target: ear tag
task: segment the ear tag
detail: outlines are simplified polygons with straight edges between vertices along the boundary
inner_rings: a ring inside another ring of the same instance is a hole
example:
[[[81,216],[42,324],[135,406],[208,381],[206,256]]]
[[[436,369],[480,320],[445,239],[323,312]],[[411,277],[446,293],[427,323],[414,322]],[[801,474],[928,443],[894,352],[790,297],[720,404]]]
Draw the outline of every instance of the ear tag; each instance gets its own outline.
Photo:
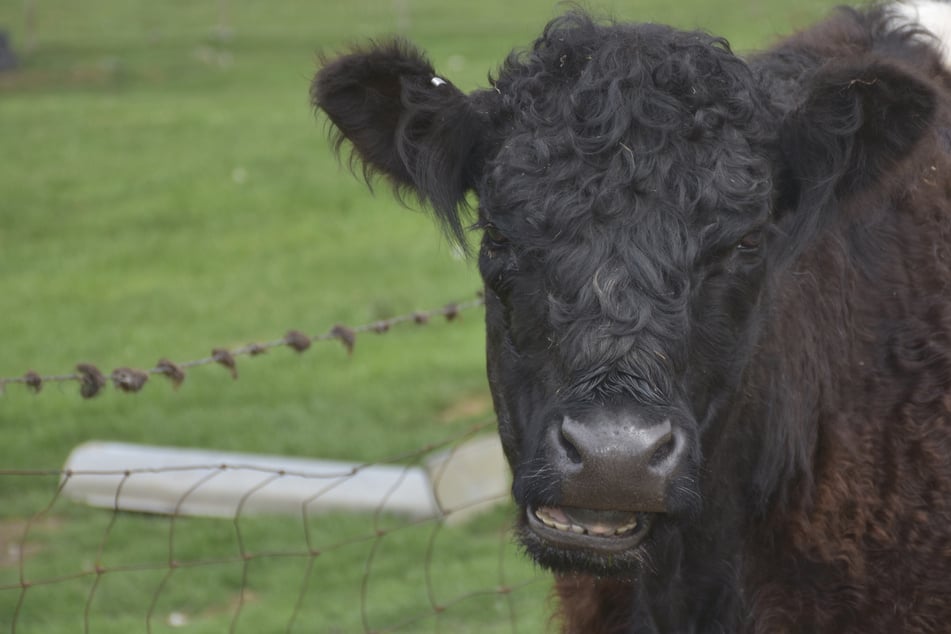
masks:
[[[434,76],[431,80],[431,84],[436,87],[439,87],[444,85],[448,82],[438,77]]]

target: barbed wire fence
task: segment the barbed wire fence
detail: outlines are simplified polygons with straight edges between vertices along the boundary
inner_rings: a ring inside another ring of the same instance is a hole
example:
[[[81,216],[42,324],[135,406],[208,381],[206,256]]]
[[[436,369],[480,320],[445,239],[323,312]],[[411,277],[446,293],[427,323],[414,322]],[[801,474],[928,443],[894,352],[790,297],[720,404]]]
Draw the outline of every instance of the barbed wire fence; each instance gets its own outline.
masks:
[[[0,534],[0,546],[6,548],[6,562],[0,557],[0,574],[5,566],[14,573],[0,576],[0,626],[14,634],[45,631],[35,603],[43,601],[43,589],[82,585],[77,632],[98,632],[97,619],[109,582],[152,574],[146,605],[138,612],[138,631],[155,632],[189,626],[190,613],[167,608],[176,578],[190,572],[217,568],[238,569],[234,599],[228,605],[227,631],[265,631],[248,612],[253,607],[270,611],[269,627],[280,620],[282,632],[415,632],[419,631],[532,632],[548,629],[535,618],[525,621],[523,596],[537,605],[548,592],[548,577],[532,568],[511,569],[516,556],[510,528],[510,513],[487,513],[488,533],[494,534],[494,556],[482,547],[479,566],[494,566],[492,585],[468,586],[465,572],[447,584],[441,542],[464,539],[451,523],[476,508],[507,501],[507,493],[495,493],[452,506],[436,498],[432,513],[402,515],[394,502],[397,491],[415,468],[425,467],[438,491],[449,459],[473,438],[494,433],[495,419],[486,419],[450,436],[405,453],[322,473],[243,462],[208,462],[161,466],[111,468],[0,469],[0,479],[42,479],[55,481],[48,500],[10,535]],[[237,358],[257,356],[280,346],[304,353],[316,342],[338,341],[351,352],[360,334],[383,334],[402,324],[425,325],[440,317],[448,321],[482,305],[482,297],[352,327],[337,324],[322,334],[310,336],[294,329],[279,339],[232,348],[215,348],[208,357],[177,363],[164,359],[148,370],[117,368],[106,375],[90,363],[77,364],[76,372],[44,375],[32,370],[19,377],[0,378],[0,387],[20,385],[39,395],[47,383],[77,382],[83,398],[93,398],[111,382],[118,391],[140,392],[152,375],[167,376],[175,387],[185,380],[187,370],[216,363],[238,378]],[[66,569],[54,561],[36,562],[50,540],[43,526],[76,506],[69,490],[103,477],[112,479],[112,501],[104,511],[82,510],[108,516],[95,548]],[[224,521],[230,525],[230,548],[207,553],[183,545],[192,502],[224,476],[238,473],[250,478]],[[110,546],[129,537],[127,524],[139,522],[126,503],[130,489],[145,479],[171,473],[187,481],[160,519],[152,515],[147,530],[130,538],[150,540],[155,548],[141,560],[111,561]],[[338,487],[380,465],[393,466],[400,473],[379,496],[379,503],[342,537],[324,532],[328,515],[317,508]],[[375,570],[387,566],[384,551],[403,534],[424,532],[422,552],[415,552],[416,569],[405,572],[417,592],[382,608],[373,589]],[[275,606],[258,606],[254,570],[263,563],[282,563],[301,575],[296,596]],[[348,573],[356,587],[354,606],[320,606],[326,587],[320,583],[333,568],[333,555],[347,551],[363,564]],[[295,519],[263,517],[249,510],[254,500],[277,486],[291,481],[308,490],[299,500]],[[285,548],[255,547],[253,536],[265,522],[295,526],[293,545]],[[355,612],[358,618],[324,617],[323,608]]]
[[[234,379],[238,378],[237,358],[244,356],[255,357],[266,353],[275,348],[288,347],[299,353],[305,352],[315,343],[337,340],[344,345],[348,353],[352,354],[358,334],[367,333],[386,334],[392,327],[410,323],[425,325],[437,317],[443,317],[448,321],[453,321],[461,312],[483,306],[484,301],[480,294],[476,299],[450,303],[440,308],[414,312],[368,323],[354,327],[338,324],[323,334],[309,336],[298,330],[289,330],[283,338],[257,343],[252,343],[233,349],[215,347],[207,357],[177,363],[166,358],[160,359],[153,368],[144,370],[127,367],[117,368],[105,376],[95,364],[82,362],[77,364],[74,372],[46,375],[30,370],[21,376],[11,377],[0,377],[0,394],[10,385],[20,384],[38,394],[47,383],[79,382],[82,398],[92,398],[99,394],[111,380],[115,388],[123,392],[139,392],[152,375],[161,375],[169,378],[175,388],[183,384],[188,369],[214,364],[218,364],[226,368]]]

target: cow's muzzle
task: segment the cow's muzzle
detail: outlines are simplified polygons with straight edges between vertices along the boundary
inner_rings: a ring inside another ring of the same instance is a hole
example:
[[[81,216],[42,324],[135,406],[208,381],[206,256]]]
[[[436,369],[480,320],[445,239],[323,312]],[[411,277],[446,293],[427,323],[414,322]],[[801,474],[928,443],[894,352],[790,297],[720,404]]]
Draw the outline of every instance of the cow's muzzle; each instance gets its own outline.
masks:
[[[527,525],[538,537],[554,546],[604,552],[613,552],[634,548],[648,536],[655,515],[668,512],[668,498],[672,483],[683,470],[688,451],[686,435],[672,424],[667,416],[656,421],[626,411],[614,412],[603,411],[583,416],[565,416],[560,424],[549,428],[545,441],[546,463],[560,483],[557,505],[549,503],[526,506]]]

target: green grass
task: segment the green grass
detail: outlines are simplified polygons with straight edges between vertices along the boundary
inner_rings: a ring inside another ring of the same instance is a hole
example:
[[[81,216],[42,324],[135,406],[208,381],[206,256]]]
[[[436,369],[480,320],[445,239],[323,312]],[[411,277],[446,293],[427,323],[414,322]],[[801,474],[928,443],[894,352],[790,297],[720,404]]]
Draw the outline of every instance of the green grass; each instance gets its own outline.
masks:
[[[221,34],[216,1],[38,2],[34,47],[28,54],[22,2],[0,3],[0,28],[9,29],[24,60],[21,70],[0,75],[0,254],[1,376],[68,372],[82,360],[108,371],[117,366],[150,367],[160,356],[180,360],[203,357],[213,348],[276,338],[292,327],[316,334],[336,323],[356,324],[472,296],[479,285],[473,266],[455,256],[425,215],[401,209],[381,186],[376,198],[337,164],[306,98],[318,52],[399,30],[427,49],[437,67],[465,89],[476,88],[512,47],[527,45],[558,8],[549,2],[337,1],[228,2],[230,32]],[[110,514],[57,500],[28,534],[26,579],[75,578],[29,588],[0,590],[0,632],[141,632],[164,631],[363,632],[363,604],[370,629],[391,627],[428,611],[427,570],[440,603],[498,586],[500,559],[509,584],[540,580],[514,593],[473,597],[401,631],[511,632],[514,611],[519,632],[546,631],[548,583],[500,532],[511,512],[505,508],[465,526],[437,531],[433,557],[427,558],[433,525],[404,528],[375,541],[372,517],[357,515],[311,519],[311,531],[325,548],[367,535],[363,540],[310,557],[301,519],[248,517],[239,522]],[[283,349],[239,364],[238,382],[217,366],[194,369],[178,392],[156,378],[136,397],[108,390],[92,401],[81,401],[73,384],[48,385],[38,397],[15,385],[0,400],[0,469],[58,469],[75,444],[100,439],[365,461],[405,453],[464,429],[490,415],[482,355],[481,315],[476,310],[456,323],[398,329],[385,336],[361,336],[351,358],[338,343],[323,344],[300,356]],[[728,2],[645,0],[595,4],[621,18],[661,21],[723,33],[740,51],[756,47],[818,16],[832,2]],[[54,500],[55,477],[0,477],[0,586],[20,583],[15,553],[27,520]],[[169,559],[193,563],[219,559],[224,563],[168,568]],[[166,625],[176,612],[188,618],[182,629]],[[294,556],[241,558],[241,553],[289,553]],[[107,571],[96,579],[97,560]]]

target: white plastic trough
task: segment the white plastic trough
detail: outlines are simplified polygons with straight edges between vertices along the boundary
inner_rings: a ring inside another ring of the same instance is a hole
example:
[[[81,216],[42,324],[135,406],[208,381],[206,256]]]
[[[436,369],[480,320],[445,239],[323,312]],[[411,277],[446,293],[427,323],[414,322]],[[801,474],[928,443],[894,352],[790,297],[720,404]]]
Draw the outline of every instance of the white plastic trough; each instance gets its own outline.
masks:
[[[232,518],[240,514],[311,514],[333,511],[382,511],[417,518],[445,517],[447,522],[456,523],[508,499],[509,476],[499,440],[493,435],[469,440],[451,450],[429,456],[424,466],[374,465],[289,457],[107,442],[88,442],[75,448],[66,461],[62,495],[96,507],[148,513]]]

